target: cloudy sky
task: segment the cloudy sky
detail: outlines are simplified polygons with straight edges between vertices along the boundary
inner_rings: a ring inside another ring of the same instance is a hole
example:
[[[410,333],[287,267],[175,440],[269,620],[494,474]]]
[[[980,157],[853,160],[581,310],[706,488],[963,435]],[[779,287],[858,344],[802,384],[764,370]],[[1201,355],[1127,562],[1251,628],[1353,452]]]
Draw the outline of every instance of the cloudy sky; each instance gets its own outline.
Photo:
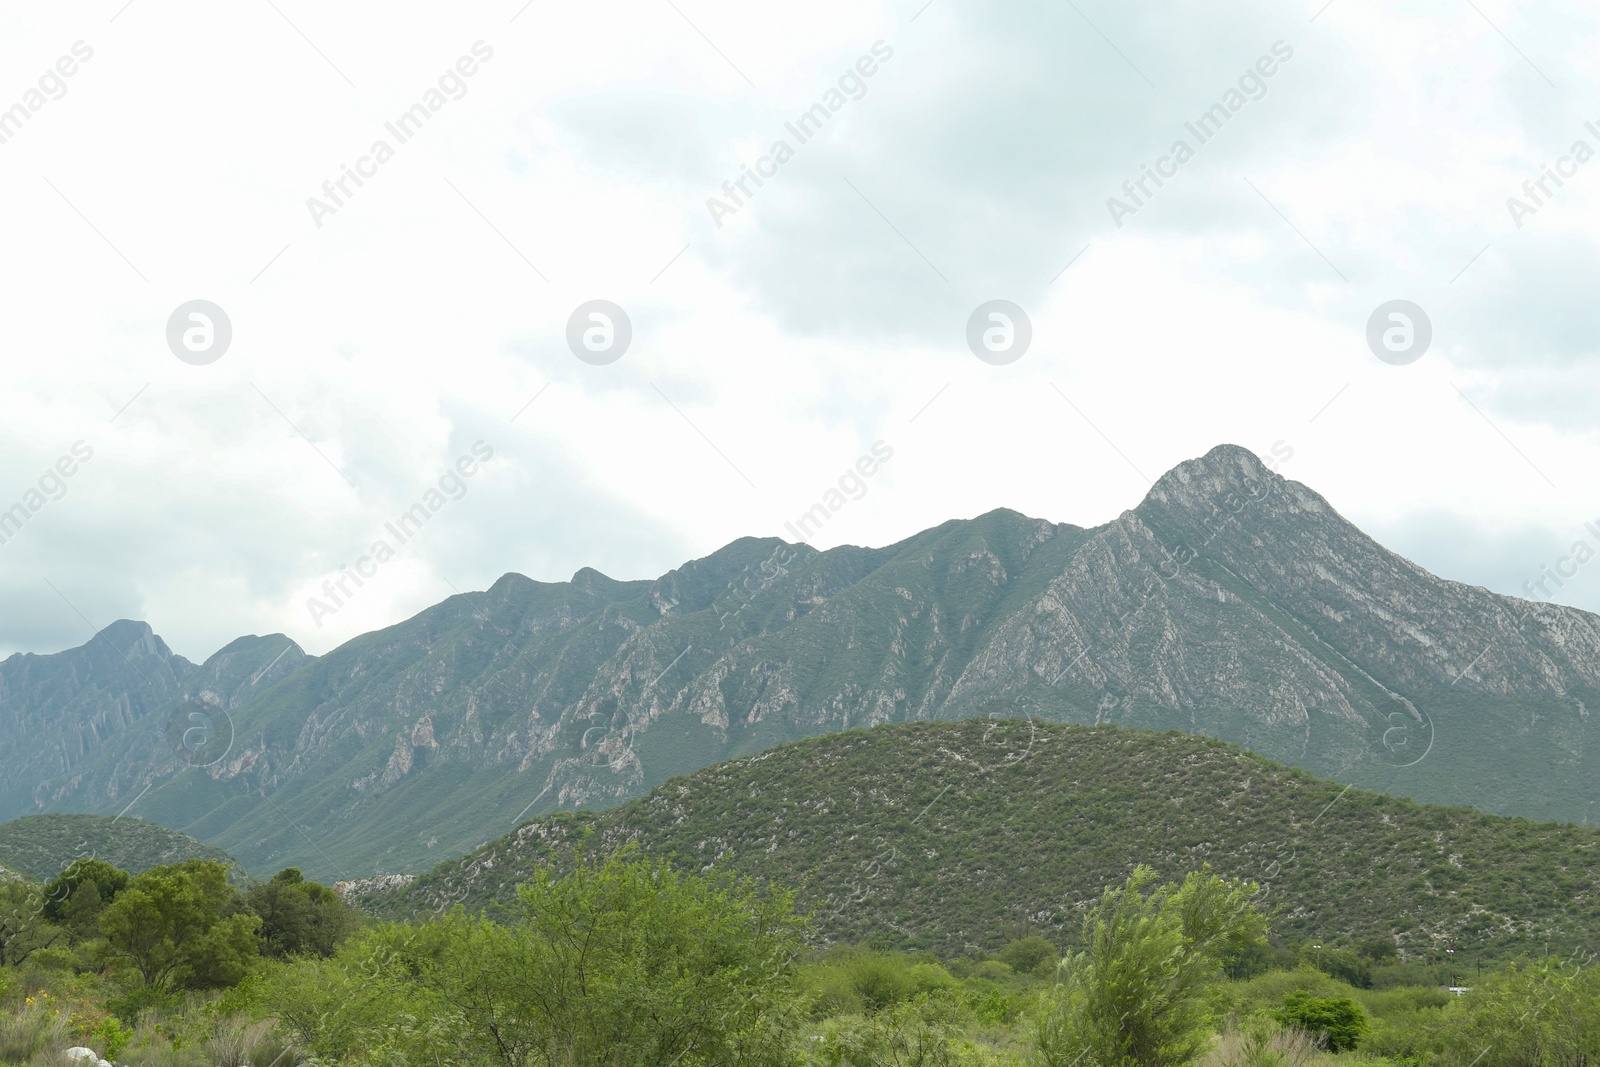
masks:
[[[893,455],[811,542],[884,545],[942,521],[1004,506],[1056,521],[1098,525],[1139,502],[1153,477],[1221,442],[1293,452],[1280,471],[1315,488],[1381,541],[1443,575],[1515,594],[1582,540],[1600,550],[1599,328],[1600,16],[1591,4],[1470,0],[984,3],[972,0],[494,2],[398,16],[391,6],[273,1],[97,0],[76,5],[9,4],[0,19],[0,194],[8,208],[0,265],[4,321],[0,509],[24,508],[0,548],[0,653],[61,650],[118,617],[141,618],[196,661],[238,634],[284,631],[315,653],[511,571],[554,582],[587,565],[618,577],[652,577],[742,535],[780,535],[880,441]],[[1368,320],[1396,299],[1419,307],[1433,334],[1421,358],[1389,363],[1369,347]],[[1032,339],[984,360],[969,345],[969,320],[994,299],[1023,309]],[[632,337],[617,351],[574,354],[568,321],[595,299],[624,309]],[[314,618],[306,602],[381,539],[397,549],[337,611]],[[1555,599],[1600,611],[1600,560],[1566,583]],[[384,525],[420,503],[429,521],[402,545]],[[219,322],[187,318],[192,300],[220,307],[232,335],[219,356]]]

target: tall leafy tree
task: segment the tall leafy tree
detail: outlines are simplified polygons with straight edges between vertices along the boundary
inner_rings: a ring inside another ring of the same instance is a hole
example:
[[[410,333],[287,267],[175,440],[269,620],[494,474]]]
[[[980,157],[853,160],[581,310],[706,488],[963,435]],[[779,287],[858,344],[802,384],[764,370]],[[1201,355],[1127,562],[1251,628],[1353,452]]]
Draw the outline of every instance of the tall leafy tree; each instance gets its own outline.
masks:
[[[1047,1067],[1061,1067],[1080,1062],[1105,1067],[1178,1067],[1196,1060],[1209,1045],[1213,1021],[1204,992],[1229,961],[1264,939],[1266,920],[1248,903],[1256,886],[1225,881],[1206,871],[1191,873],[1181,886],[1169,884],[1146,891],[1156,878],[1150,869],[1140,865],[1120,888],[1108,888],[1096,908],[1085,918],[1083,936],[1087,947],[1066,957],[1060,965],[1061,984],[1034,1032],[1038,1053]]]
[[[88,937],[96,933],[100,911],[129,885],[131,876],[128,872],[99,859],[86,858],[76,860],[45,885],[44,919],[67,928],[77,937]]]
[[[35,883],[18,878],[0,881],[0,965],[19,965],[39,949],[51,946],[64,936],[64,931],[45,920],[43,913],[46,900],[43,887]]]
[[[305,955],[332,956],[338,944],[355,929],[355,918],[350,908],[334,890],[316,882],[305,880],[300,870],[292,867],[281,870],[270,881],[252,886],[246,894],[247,904],[262,920],[261,933],[263,953],[274,958]]]
[[[246,909],[237,891],[227,881],[227,868],[216,861],[192,859],[181,864],[156,867],[135,877],[100,915],[100,926],[107,942],[107,960],[132,972],[145,988],[164,991],[176,988],[208,988],[230,985],[244,975],[251,959],[259,953],[258,929],[262,920]]]

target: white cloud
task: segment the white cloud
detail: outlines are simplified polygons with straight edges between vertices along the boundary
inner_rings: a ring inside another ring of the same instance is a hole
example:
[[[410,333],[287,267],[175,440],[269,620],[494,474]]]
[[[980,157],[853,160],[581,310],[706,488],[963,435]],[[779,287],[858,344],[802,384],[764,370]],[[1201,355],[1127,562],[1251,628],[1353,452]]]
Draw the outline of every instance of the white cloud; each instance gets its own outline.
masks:
[[[1594,292],[1600,160],[1517,230],[1504,203],[1600,116],[1590,77],[1600,36],[1586,8],[1413,0],[1393,5],[1254,3],[1230,10],[1179,0],[1144,9],[1100,0],[1067,7],[828,3],[778,10],[719,2],[606,6],[483,4],[398,17],[374,6],[238,8],[117,2],[9,15],[0,42],[0,105],[9,105],[79,39],[95,54],[0,150],[0,193],[11,206],[0,273],[7,309],[0,498],[8,505],[79,438],[96,458],[1,551],[0,651],[60,649],[119,616],[145,617],[182,653],[200,659],[239,633],[284,630],[315,652],[514,569],[550,581],[589,565],[620,577],[652,576],[742,535],[778,535],[879,438],[895,456],[816,542],[880,544],[998,506],[1090,526],[1138,502],[1144,480],[1222,441],[1296,450],[1283,472],[1316,487],[1349,517],[1447,575],[1517,593],[1533,546],[1560,546],[1594,516]],[[305,600],[480,438],[497,455],[348,609],[314,627]],[[1296,50],[1268,87],[1119,231],[1104,203],[1280,39]],[[704,204],[881,39],[895,51],[852,100],[719,230]],[[495,55],[319,229],[305,206],[480,39]],[[1418,301],[1435,319],[1434,351],[1410,367],[1381,365],[1364,347],[1366,316],[1395,296]],[[1032,351],[1008,368],[979,363],[963,342],[972,307],[995,296],[1019,301],[1036,326]],[[580,364],[563,341],[572,308],[598,296],[621,303],[635,324],[632,349],[612,366]],[[234,347],[212,366],[187,366],[165,350],[166,316],[198,296],[228,310]]]

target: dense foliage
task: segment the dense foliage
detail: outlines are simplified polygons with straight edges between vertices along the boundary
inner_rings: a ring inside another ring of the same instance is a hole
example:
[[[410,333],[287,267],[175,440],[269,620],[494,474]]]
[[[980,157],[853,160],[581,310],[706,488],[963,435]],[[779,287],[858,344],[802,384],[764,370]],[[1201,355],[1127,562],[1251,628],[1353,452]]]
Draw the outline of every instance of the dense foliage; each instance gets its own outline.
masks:
[[[244,894],[249,909],[261,919],[260,932],[262,953],[280,959],[306,955],[331,956],[340,942],[353,931],[356,919],[332,888],[305,879],[299,868],[282,869],[267,882],[254,885]]]
[[[215,1010],[217,992],[236,997],[240,988],[267,963],[264,952],[297,958],[331,953],[356,924],[351,910],[331,889],[302,880],[297,871],[282,872],[273,882],[241,890],[233,881],[238,868],[209,859],[190,859],[132,874],[97,859],[78,859],[44,883],[22,879],[0,881],[0,1004],[0,1064],[43,1059],[53,1064],[70,1044],[89,1044],[114,1059],[139,1035],[138,1047],[165,1055],[205,1043],[200,1036],[228,1026]],[[277,1024],[255,1023],[258,1038]],[[255,909],[257,903],[277,906],[264,916]]]
[[[228,888],[220,867],[193,861],[134,876],[103,912],[101,936],[38,950],[19,965],[0,967],[0,1066],[56,1067],[68,1045],[84,1044],[112,1061],[138,1067],[281,1067],[284,1063],[477,1067],[1052,1067],[1574,1067],[1600,1058],[1600,973],[1583,955],[1494,966],[1461,997],[1443,988],[1447,971],[1394,961],[1383,945],[1338,943],[1373,964],[1371,989],[1353,986],[1314,966],[1298,947],[1275,941],[1247,886],[1196,870],[1177,883],[1158,884],[1144,866],[1087,908],[1079,950],[1021,931],[999,952],[940,957],[856,947],[806,949],[805,924],[789,896],[719,872],[687,873],[627,850],[538,872],[506,907],[479,914],[457,907],[413,923],[367,922],[332,948],[274,955],[239,953],[241,974],[203,974],[185,948],[238,918],[252,931],[268,925],[248,901],[320,898],[293,869],[241,893]],[[161,959],[180,959],[163,977],[136,964],[124,919],[147,914],[154,936],[138,943]],[[1263,964],[1247,977],[1229,975],[1252,956]],[[322,921],[282,924],[282,931],[324,928]]]
[[[787,897],[761,897],[749,887],[718,876],[688,877],[656,864],[615,856],[557,879],[547,872],[519,890],[516,905],[495,919],[455,911],[412,927],[383,925],[358,938],[331,960],[309,960],[273,974],[260,990],[301,1046],[327,1062],[437,1062],[559,1065],[625,1063],[639,1067],[736,1063],[757,1067],[790,1063],[794,1027],[794,961],[800,950],[801,926]],[[419,1020],[414,1026],[395,1027],[401,1018]]]
[[[1024,916],[1041,933],[1063,943],[1076,938],[1083,910],[1142,861],[1162,879],[1177,879],[1207,863],[1222,877],[1259,883],[1258,903],[1287,938],[1330,946],[1314,963],[1362,985],[1399,950],[1409,960],[1485,960],[1600,938],[1600,831],[1426,805],[1340,786],[1214,740],[1175,733],[980,720],[875,727],[801,742],[664,783],[646,797],[610,811],[540,818],[464,857],[444,864],[397,894],[373,894],[365,903],[388,918],[404,918],[462,901],[471,906],[513,899],[515,887],[583,841],[598,852],[636,842],[646,854],[697,869],[712,862],[763,883],[794,886],[824,939],[952,954],[1000,950]],[[1356,951],[1356,943],[1377,944],[1383,960]]]
[[[1351,998],[1314,997],[1302,991],[1298,991],[1285,998],[1283,1009],[1276,1014],[1276,1018],[1285,1025],[1294,1027],[1321,1039],[1329,1050],[1335,1052],[1353,1050],[1368,1029],[1365,1017],[1359,1006]]]

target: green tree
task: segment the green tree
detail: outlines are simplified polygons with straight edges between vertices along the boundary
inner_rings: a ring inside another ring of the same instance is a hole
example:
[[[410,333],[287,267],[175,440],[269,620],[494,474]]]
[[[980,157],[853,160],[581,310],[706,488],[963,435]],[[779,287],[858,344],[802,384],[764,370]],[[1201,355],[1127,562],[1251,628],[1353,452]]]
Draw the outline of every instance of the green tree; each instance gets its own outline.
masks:
[[[43,913],[45,902],[44,889],[38,884],[20,879],[0,880],[0,965],[19,965],[35,952],[51,946],[65,935],[61,929],[45,920]]]
[[[128,872],[103,861],[85,857],[70,864],[45,886],[44,918],[52,923],[68,928],[78,938],[93,936],[96,931],[100,911],[129,885],[131,876]]]
[[[1144,892],[1154,880],[1154,872],[1141,864],[1120,888],[1108,888],[1096,908],[1085,918],[1083,934],[1087,947],[1066,957],[1060,965],[1061,982],[1035,1028],[1035,1044],[1046,1067],[1064,1067],[1079,1061],[1103,1067],[1174,1067],[1196,1060],[1209,1045],[1213,1020],[1205,995],[1208,984],[1218,977],[1227,963],[1263,939],[1267,921],[1248,903],[1256,886],[1221,880],[1207,870],[1190,874],[1181,886],[1169,884]]]
[[[1356,946],[1356,951],[1375,965],[1396,964],[1400,959],[1397,945],[1392,937],[1376,937],[1361,941]]]
[[[290,867],[279,871],[270,881],[252,886],[245,895],[248,906],[262,919],[261,932],[263,954],[275,958],[313,954],[324,957],[332,957],[338,944],[355,929],[355,915],[341,897],[329,887],[304,879],[299,869]]]
[[[331,960],[303,959],[269,981],[267,998],[303,1046],[319,1058],[340,1062],[377,1062],[375,1048],[392,1049],[397,1061],[541,1067],[626,1064],[630,1067],[698,1067],[736,1064],[753,1067],[791,1063],[798,1012],[793,969],[804,926],[788,894],[764,893],[721,874],[683,874],[625,851],[601,861],[580,862],[564,877],[542,869],[497,919],[458,909],[413,927],[381,927],[351,939]]]
[[[128,968],[145,988],[164,992],[176,988],[199,989],[226,986],[240,979],[259,950],[259,917],[245,910],[239,894],[227,882],[227,867],[215,861],[192,859],[181,864],[156,867],[132,879],[128,885],[100,915],[100,927],[107,941],[106,956],[111,963]]]
[[[1319,942],[1307,942],[1299,946],[1298,959],[1331,976],[1359,988],[1371,988],[1373,960],[1363,952],[1346,947],[1323,944]]]
[[[1297,991],[1286,995],[1283,1008],[1274,1014],[1279,1022],[1320,1038],[1329,1052],[1352,1051],[1369,1029],[1365,1012],[1350,998],[1316,998],[1304,991]]]

